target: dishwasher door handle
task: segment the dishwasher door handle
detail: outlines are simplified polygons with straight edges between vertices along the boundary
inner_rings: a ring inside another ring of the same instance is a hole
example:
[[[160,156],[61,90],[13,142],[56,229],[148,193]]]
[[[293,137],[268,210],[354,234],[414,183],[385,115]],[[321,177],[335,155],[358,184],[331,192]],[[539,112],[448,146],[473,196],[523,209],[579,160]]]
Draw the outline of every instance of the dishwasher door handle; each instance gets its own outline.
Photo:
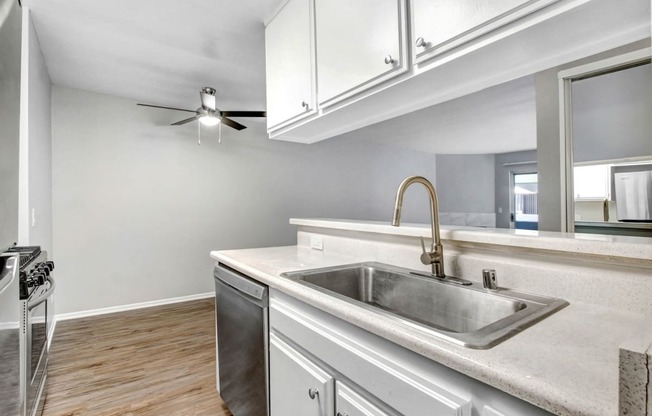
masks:
[[[214,275],[216,282],[229,289],[246,299],[263,307],[268,307],[268,290],[267,286],[261,284],[247,277],[235,273],[221,266],[216,266],[214,270]]]

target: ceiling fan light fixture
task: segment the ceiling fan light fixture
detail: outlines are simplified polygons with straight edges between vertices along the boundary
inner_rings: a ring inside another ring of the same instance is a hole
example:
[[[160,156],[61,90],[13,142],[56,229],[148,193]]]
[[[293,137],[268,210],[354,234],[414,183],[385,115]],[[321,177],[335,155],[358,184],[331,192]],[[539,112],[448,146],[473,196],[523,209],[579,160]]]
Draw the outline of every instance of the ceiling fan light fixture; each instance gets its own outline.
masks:
[[[204,125],[205,126],[215,126],[220,123],[221,119],[218,116],[209,114],[203,114],[205,115],[200,115],[199,118],[200,123]]]
[[[231,119],[231,117],[241,118],[266,117],[266,111],[222,111],[216,107],[216,89],[209,87],[203,87],[200,91],[201,106],[195,110],[189,110],[180,108],[148,104],[137,103],[140,106],[193,113],[193,116],[176,122],[171,124],[173,126],[179,126],[198,121],[197,125],[212,126],[224,125],[239,131],[247,127]]]

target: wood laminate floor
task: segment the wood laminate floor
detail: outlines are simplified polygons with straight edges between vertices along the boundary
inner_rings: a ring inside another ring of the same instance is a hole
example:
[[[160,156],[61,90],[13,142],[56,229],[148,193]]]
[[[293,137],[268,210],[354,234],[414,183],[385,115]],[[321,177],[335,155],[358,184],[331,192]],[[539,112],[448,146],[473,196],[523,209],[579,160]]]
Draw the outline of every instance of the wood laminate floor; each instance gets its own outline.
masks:
[[[57,326],[51,348],[48,393],[43,416],[173,415],[177,416],[196,415],[231,416],[215,389],[215,363],[214,304],[212,299],[208,299],[133,311],[60,322]]]

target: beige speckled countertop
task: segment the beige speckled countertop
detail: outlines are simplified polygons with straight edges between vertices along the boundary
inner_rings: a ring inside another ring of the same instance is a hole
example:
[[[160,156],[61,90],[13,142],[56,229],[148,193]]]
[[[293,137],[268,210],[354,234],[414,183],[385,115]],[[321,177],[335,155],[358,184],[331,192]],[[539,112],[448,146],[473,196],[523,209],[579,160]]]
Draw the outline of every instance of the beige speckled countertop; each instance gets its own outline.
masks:
[[[352,263],[370,260],[326,253],[296,246],[210,252],[212,258],[287,294],[442,364],[556,414],[563,415],[618,415],[619,375],[619,344],[644,322],[644,316],[589,304],[575,302],[519,334],[488,350],[473,350],[453,344],[413,328],[338,299],[329,297],[317,291],[279,276],[282,272]]]

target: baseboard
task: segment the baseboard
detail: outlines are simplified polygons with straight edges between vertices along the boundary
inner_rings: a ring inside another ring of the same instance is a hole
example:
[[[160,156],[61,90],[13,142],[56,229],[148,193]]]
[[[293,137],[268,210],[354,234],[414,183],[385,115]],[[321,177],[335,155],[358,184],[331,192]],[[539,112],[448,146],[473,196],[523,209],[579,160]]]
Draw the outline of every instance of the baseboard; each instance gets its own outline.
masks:
[[[9,322],[5,323],[0,323],[0,331],[4,330],[19,329],[19,322]]]
[[[204,293],[180,297],[159,300],[139,303],[116,306],[103,308],[55,315],[54,324],[58,321],[62,321],[81,318],[120,312],[153,307],[201,299],[210,298],[215,296],[215,292],[207,292]]]

